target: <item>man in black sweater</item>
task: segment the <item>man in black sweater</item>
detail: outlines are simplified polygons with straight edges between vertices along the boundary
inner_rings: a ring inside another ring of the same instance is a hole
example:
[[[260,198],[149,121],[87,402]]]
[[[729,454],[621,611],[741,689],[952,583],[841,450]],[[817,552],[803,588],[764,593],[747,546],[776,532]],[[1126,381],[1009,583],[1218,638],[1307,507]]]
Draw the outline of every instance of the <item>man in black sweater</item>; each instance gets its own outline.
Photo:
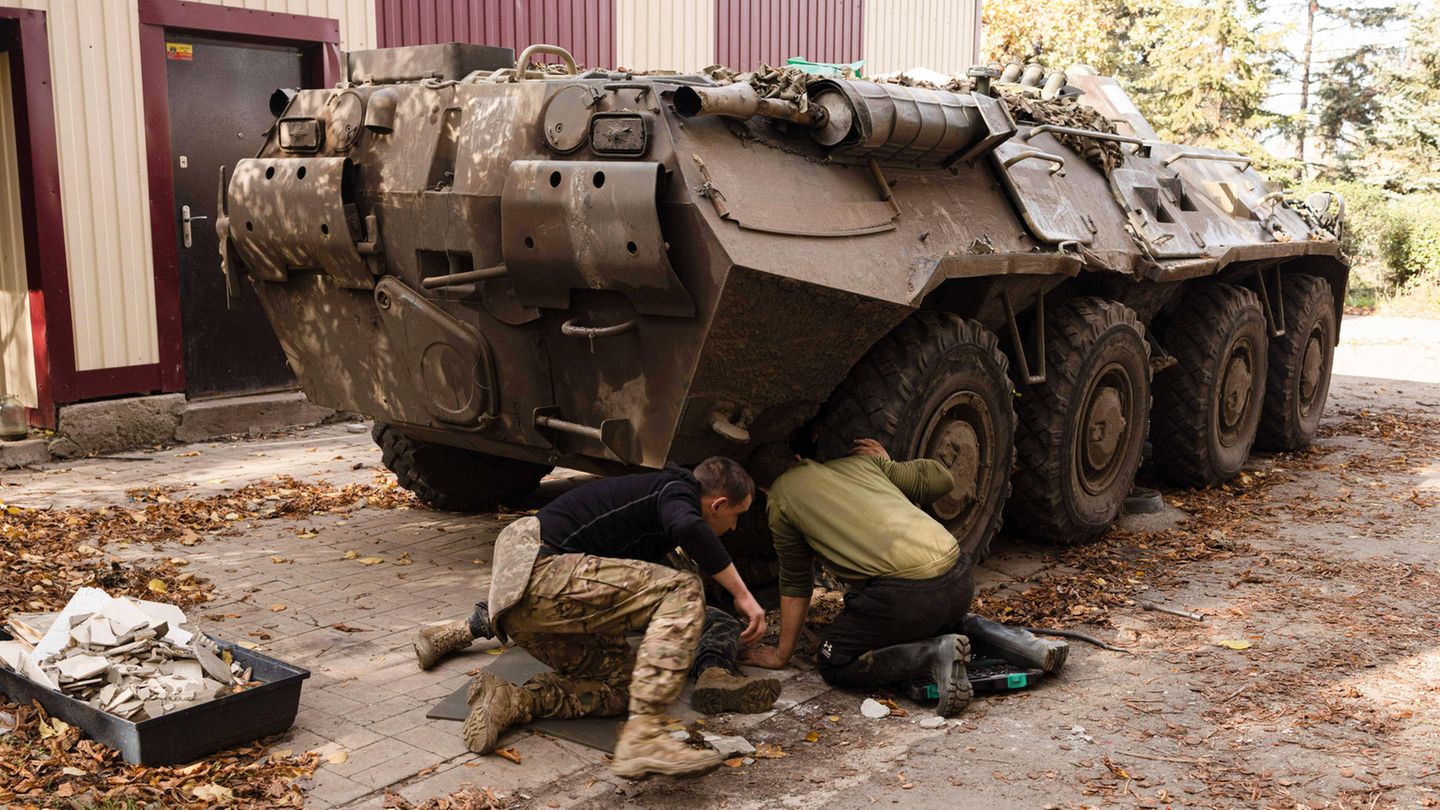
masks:
[[[535,517],[516,520],[497,537],[490,596],[466,622],[425,629],[415,647],[421,668],[478,637],[510,638],[552,669],[517,687],[483,670],[471,685],[464,734],[471,751],[490,752],[506,728],[540,717],[614,716],[630,711],[616,748],[612,769],[622,776],[687,775],[707,771],[722,762],[717,752],[696,750],[670,738],[661,719],[667,706],[679,696],[707,618],[700,581],[695,575],[666,565],[677,548],[733,596],[736,609],[746,624],[738,640],[752,642],[765,632],[765,614],[741,579],[719,539],[751,505],[754,483],[736,461],[717,457],[702,462],[692,473],[673,465],[661,471],[599,480],[574,489],[543,508]],[[633,651],[623,634],[643,630],[639,649]]]

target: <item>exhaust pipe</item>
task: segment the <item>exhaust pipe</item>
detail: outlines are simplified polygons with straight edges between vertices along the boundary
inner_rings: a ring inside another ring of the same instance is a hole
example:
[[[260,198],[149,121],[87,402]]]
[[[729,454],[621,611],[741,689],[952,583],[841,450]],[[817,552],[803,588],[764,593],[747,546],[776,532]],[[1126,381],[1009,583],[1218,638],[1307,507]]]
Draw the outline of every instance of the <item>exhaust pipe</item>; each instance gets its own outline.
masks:
[[[825,120],[824,110],[815,106],[803,111],[795,103],[779,99],[761,98],[749,83],[738,82],[733,84],[716,87],[682,86],[675,91],[672,99],[676,112],[683,117],[714,115],[740,120],[747,120],[757,115],[786,121],[806,126],[822,126]]]

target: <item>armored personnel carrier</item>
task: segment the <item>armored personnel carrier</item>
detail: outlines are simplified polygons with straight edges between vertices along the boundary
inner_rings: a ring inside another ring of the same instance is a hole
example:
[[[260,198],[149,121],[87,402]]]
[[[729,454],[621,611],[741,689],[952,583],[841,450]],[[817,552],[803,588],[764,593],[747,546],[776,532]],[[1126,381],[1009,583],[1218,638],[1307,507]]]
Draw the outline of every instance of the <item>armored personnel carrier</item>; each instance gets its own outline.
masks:
[[[1312,440],[1325,402],[1349,266],[1337,243],[1344,202],[1324,195],[1296,204],[1236,153],[1161,142],[1115,81],[1080,70],[1048,74],[1038,66],[981,69],[937,87],[783,74],[641,75],[575,68],[568,54],[549,46],[530,47],[517,61],[498,49],[451,45],[351,53],[339,87],[277,94],[277,120],[258,156],[233,167],[218,228],[229,283],[252,281],[302,387],[315,403],[373,415],[385,462],[421,499],[441,509],[477,510],[530,491],[556,464],[603,474],[725,455],[744,460],[761,444],[781,441],[828,458],[846,452],[854,437],[877,436],[896,458],[934,457],[952,469],[957,487],[932,510],[979,557],[1006,515],[1016,531],[1058,543],[1093,537],[1116,517],[1140,466],[1148,435],[1156,471],[1178,486],[1210,486],[1236,476],[1253,445],[1292,450]],[[538,53],[558,55],[564,66],[535,67]]]

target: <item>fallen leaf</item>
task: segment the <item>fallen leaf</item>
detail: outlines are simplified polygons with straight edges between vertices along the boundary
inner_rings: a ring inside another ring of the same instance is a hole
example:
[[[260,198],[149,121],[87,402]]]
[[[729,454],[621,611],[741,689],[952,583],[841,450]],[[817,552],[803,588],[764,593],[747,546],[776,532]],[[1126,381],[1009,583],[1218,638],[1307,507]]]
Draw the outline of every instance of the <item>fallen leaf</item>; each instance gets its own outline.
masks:
[[[234,800],[234,794],[229,788],[213,783],[209,783],[192,788],[191,792],[195,797],[204,801],[220,804],[228,804]]]
[[[742,766],[743,762],[743,757],[734,757],[729,759],[724,760],[724,765],[731,768],[737,768]]]
[[[66,766],[62,769],[62,773],[72,776],[82,776],[86,775],[86,771],[73,766]]]
[[[338,750],[327,757],[327,761],[335,765],[339,765],[345,763],[348,759],[348,752],[344,750]]]
[[[241,640],[236,642],[236,644],[241,647],[248,650],[260,650],[262,646],[251,642]]]
[[[393,565],[402,566],[408,566],[413,564],[413,562],[408,551],[402,552],[398,559],[394,561]]]
[[[819,734],[815,731],[809,731],[805,737],[805,741],[809,743],[813,743],[817,742],[819,738]]]
[[[175,457],[180,458],[188,458],[197,457],[201,455],[200,451],[190,451],[176,454],[175,453]]]
[[[757,759],[777,759],[789,756],[778,744],[772,743],[761,743],[755,747],[755,751],[750,755]]]
[[[359,555],[357,551],[352,549],[344,552],[342,559],[348,560],[357,559]]]
[[[516,749],[512,748],[501,748],[494,750],[496,755],[513,762],[517,764],[521,764],[522,758]]]
[[[1232,650],[1245,650],[1253,647],[1252,643],[1246,640],[1221,640],[1219,645]]]
[[[279,564],[284,564],[293,562],[293,560],[285,557],[276,555],[271,557],[272,563]]]
[[[168,592],[168,587],[163,580],[152,578],[147,584],[147,589],[153,592],[163,594]]]
[[[352,627],[342,623],[331,624],[329,628],[346,633],[352,633],[365,632],[363,628]]]
[[[304,531],[297,534],[297,538],[302,539],[309,539],[313,538],[317,536],[315,532],[308,531]]]
[[[371,557],[360,558],[358,561],[362,564],[368,566],[378,565],[384,562],[384,558],[380,557]]]
[[[287,609],[287,605],[278,603],[270,605],[270,610],[273,612],[281,612]]]

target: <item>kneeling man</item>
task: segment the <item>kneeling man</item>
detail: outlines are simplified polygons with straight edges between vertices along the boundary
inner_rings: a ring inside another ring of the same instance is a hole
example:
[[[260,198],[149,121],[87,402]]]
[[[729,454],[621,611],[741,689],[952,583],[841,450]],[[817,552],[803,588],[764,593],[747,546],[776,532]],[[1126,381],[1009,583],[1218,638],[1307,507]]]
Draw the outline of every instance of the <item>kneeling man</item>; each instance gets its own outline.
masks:
[[[936,714],[947,716],[961,711],[973,695],[965,667],[971,649],[967,633],[1052,672],[1060,667],[1068,648],[1064,643],[1041,640],[1026,632],[967,615],[974,591],[972,561],[945,527],[918,507],[936,500],[953,490],[953,477],[943,465],[929,458],[895,463],[877,441],[860,438],[850,456],[825,463],[801,461],[783,445],[761,447],[751,466],[768,498],[768,518],[780,564],[781,619],[778,646],[748,649],[742,661],[762,667],[783,668],[794,652],[810,605],[815,560],[846,586],[843,611],[823,633],[816,661],[820,675],[830,684],[851,687],[872,687],[900,683],[929,673],[940,691]]]

